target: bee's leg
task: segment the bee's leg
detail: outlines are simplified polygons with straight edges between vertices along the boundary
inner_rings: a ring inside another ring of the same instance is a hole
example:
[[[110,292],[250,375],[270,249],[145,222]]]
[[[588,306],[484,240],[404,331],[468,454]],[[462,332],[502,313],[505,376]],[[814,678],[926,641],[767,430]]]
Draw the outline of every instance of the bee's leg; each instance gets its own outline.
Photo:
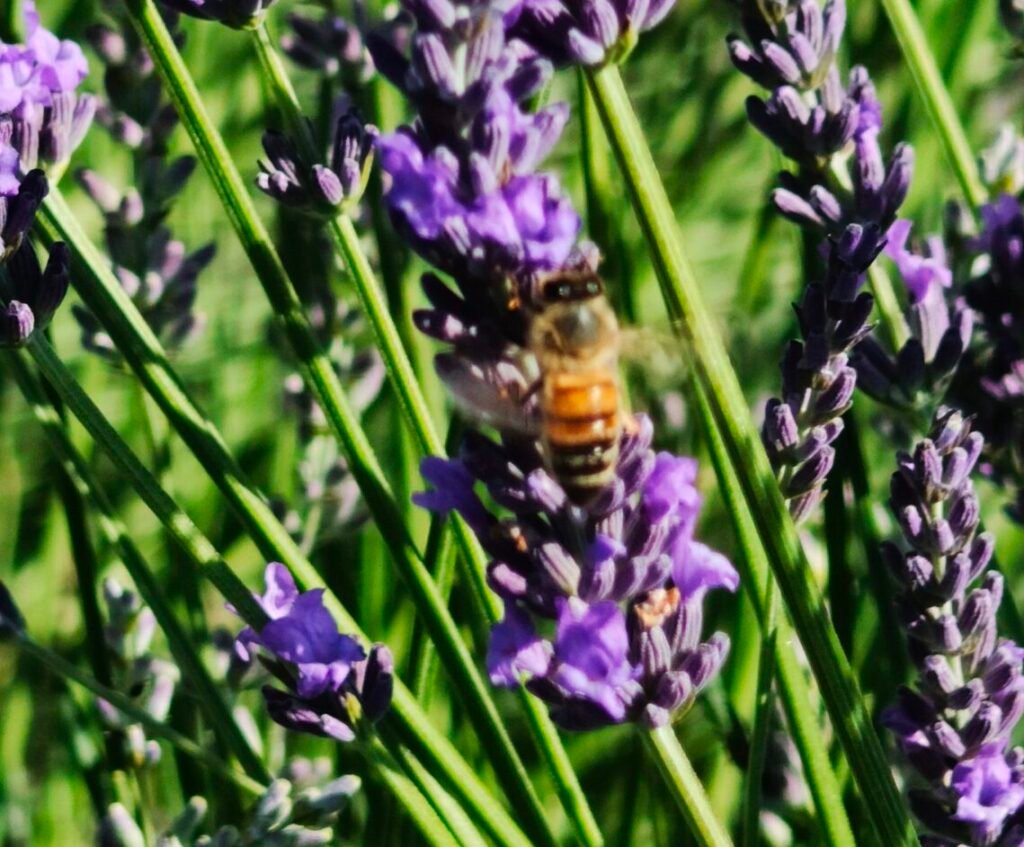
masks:
[[[542,386],[543,382],[542,378],[538,376],[517,399],[520,403],[524,405],[538,393]]]

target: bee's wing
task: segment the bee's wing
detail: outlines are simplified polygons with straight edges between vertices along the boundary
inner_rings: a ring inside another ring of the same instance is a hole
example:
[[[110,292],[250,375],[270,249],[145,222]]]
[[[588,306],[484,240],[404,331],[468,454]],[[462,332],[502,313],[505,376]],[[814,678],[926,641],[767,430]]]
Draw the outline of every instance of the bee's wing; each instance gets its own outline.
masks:
[[[629,369],[637,369],[653,382],[659,384],[670,384],[678,382],[680,373],[686,365],[678,343],[670,331],[642,327],[625,327],[620,330],[620,362]]]
[[[540,436],[540,418],[534,393],[539,379],[536,364],[531,357],[506,358],[483,364],[473,363],[462,357],[447,352],[436,356],[435,363],[438,374],[450,391],[457,406],[468,416],[477,421],[498,429],[533,436]]]

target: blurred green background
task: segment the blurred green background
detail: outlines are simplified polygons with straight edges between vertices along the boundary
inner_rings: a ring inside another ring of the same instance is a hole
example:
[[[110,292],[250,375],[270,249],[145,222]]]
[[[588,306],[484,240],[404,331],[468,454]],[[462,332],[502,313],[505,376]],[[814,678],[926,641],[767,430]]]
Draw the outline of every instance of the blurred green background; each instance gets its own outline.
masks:
[[[790,306],[801,286],[799,232],[765,207],[780,162],[770,145],[745,122],[744,102],[754,85],[731,68],[724,37],[737,27],[735,10],[726,0],[682,0],[661,26],[644,38],[623,72],[670,194],[703,289],[726,333],[754,415],[778,385],[777,360],[795,325]],[[204,173],[199,169],[168,219],[174,234],[192,250],[213,239],[219,253],[200,279],[198,309],[206,315],[206,331],[175,358],[175,366],[225,435],[248,475],[264,490],[289,502],[296,495],[296,423],[282,408],[282,383],[291,368],[271,339],[268,306]],[[0,645],[0,844],[70,845],[91,843],[96,820],[85,777],[103,745],[89,699]],[[35,638],[84,664],[84,641],[58,468],[16,386],[0,368],[0,575],[18,600]],[[996,1],[923,0],[917,7],[975,151],[987,145],[1002,122],[1020,123],[1024,76],[996,16]],[[853,2],[842,64],[865,63],[876,81],[885,110],[884,146],[906,138],[917,150],[916,176],[905,211],[921,234],[940,229],[944,202],[957,188],[878,2]],[[732,635],[734,651],[721,681],[684,720],[682,736],[720,814],[728,820],[737,811],[741,772],[734,759],[751,712],[757,644],[754,620],[742,600],[718,597],[710,622]],[[611,844],[687,844],[686,836],[631,731],[615,729],[569,738],[569,749]],[[256,174],[261,131],[274,120],[245,35],[186,19],[186,58],[244,176]],[[401,661],[408,654],[413,618],[372,525],[316,548],[313,557],[371,637],[389,642]],[[54,344],[99,405],[138,453],[150,462],[168,427],[129,373],[81,349],[77,327],[66,306],[53,323]],[[255,590],[264,562],[187,450],[172,436],[165,480],[175,496]],[[650,263],[624,198],[598,233],[615,299],[639,326],[668,331]],[[849,591],[834,609],[876,708],[899,680],[880,674],[871,655],[879,621],[866,551],[851,527],[840,566]],[[182,590],[181,560],[159,525],[77,427],[72,431],[112,496],[134,539],[185,615],[196,610]],[[675,402],[685,383],[686,361],[666,361],[649,372],[631,371],[635,406],[661,419],[659,446],[702,454],[698,434]],[[420,486],[386,389],[367,415],[366,427],[403,502]],[[577,78],[568,71],[558,75],[549,97],[572,103],[574,119],[547,166],[560,174],[581,211],[587,209],[582,175]],[[411,843],[387,798],[369,786],[344,823],[353,844]],[[1000,560],[1015,595],[1022,578],[1021,531],[1001,517],[1002,493],[981,485],[987,525],[997,533]],[[892,529],[883,505],[894,454],[876,430],[872,403],[861,396],[858,406],[881,526]],[[71,165],[91,167],[119,186],[130,181],[130,156],[96,126]],[[62,36],[78,39],[100,13],[100,4],[75,0],[38,0],[45,25]],[[182,801],[173,756],[165,751],[164,762],[144,785],[157,824],[176,813]],[[733,543],[708,463],[703,464],[703,539],[729,552]],[[431,708],[473,762],[474,739],[447,695],[442,673]],[[101,241],[102,219],[68,175],[61,186],[93,237]],[[337,757],[338,773],[361,770],[351,752],[303,738],[287,749]],[[202,588],[207,625],[236,627],[217,595]],[[313,75],[290,65],[306,106],[315,103]],[[104,573],[126,576],[110,549],[98,547]],[[281,0],[272,10],[273,31],[281,32],[284,14],[300,4]],[[414,266],[406,276],[405,304],[420,302]],[[806,530],[818,562],[825,558],[819,525]],[[457,586],[453,599],[457,619],[464,622],[472,612]],[[500,693],[515,733],[523,731],[509,695]],[[90,91],[101,88],[100,63],[91,55]],[[427,521],[410,507],[410,520],[422,542]],[[188,152],[188,138],[179,129],[172,140],[176,152]],[[258,197],[266,221],[279,221],[271,203]],[[287,258],[287,226],[274,228]],[[802,843],[798,816],[793,843]]]

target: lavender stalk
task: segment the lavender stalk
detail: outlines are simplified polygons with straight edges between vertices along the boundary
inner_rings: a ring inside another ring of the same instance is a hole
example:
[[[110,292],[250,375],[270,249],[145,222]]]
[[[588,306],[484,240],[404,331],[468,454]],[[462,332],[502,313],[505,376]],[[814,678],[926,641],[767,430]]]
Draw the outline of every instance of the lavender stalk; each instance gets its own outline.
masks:
[[[909,796],[917,817],[934,834],[922,837],[923,844],[947,847],[968,843],[972,847],[1008,847],[1024,840],[1024,750],[1008,750],[1008,738],[1024,712],[1023,650],[1011,641],[997,638],[996,612],[1003,593],[1003,578],[988,568],[995,542],[987,533],[977,533],[981,512],[970,476],[983,449],[983,439],[958,410],[943,407],[936,416],[929,436],[899,458],[899,469],[892,477],[890,502],[909,548],[904,552],[889,543],[882,552],[902,588],[899,603],[911,657],[919,672],[913,688],[902,689],[897,703],[884,714],[884,723],[894,732],[915,782]]]

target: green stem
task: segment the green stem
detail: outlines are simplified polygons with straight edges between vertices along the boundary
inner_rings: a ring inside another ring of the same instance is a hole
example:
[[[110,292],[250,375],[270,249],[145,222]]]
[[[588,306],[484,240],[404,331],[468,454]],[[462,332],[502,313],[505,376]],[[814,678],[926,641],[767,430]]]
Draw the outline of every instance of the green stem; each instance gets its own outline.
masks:
[[[343,257],[386,367],[390,383],[398,398],[406,421],[422,453],[428,456],[448,455],[433,422],[428,405],[382,291],[361,245],[351,218],[342,212],[331,221],[328,228],[337,251]],[[559,737],[544,709],[524,691],[520,695],[539,748],[556,782],[556,787],[578,835],[588,847],[600,847],[603,839]],[[291,131],[308,155],[316,157],[308,126],[302,115],[296,94],[278,53],[264,26],[253,30],[254,45],[267,81]],[[454,533],[473,591],[492,624],[500,618],[502,607],[486,583],[487,558],[479,542],[460,517],[453,514]]]
[[[108,702],[134,722],[142,725],[150,735],[161,738],[186,755],[202,763],[213,772],[227,779],[246,791],[257,796],[263,793],[266,783],[252,778],[228,765],[204,747],[154,718],[125,695],[100,683],[79,668],[52,651],[21,635],[15,642],[23,652],[57,675],[77,683]]]
[[[761,789],[771,730],[775,717],[773,686],[775,678],[778,635],[776,592],[772,583],[768,600],[768,620],[762,637],[758,668],[757,691],[749,757],[746,770],[741,825],[741,847],[757,847],[760,841]]]
[[[94,502],[103,532],[115,546],[146,604],[150,607],[166,637],[175,660],[188,680],[195,688],[196,697],[214,728],[246,771],[257,780],[269,780],[269,772],[245,739],[220,691],[164,597],[155,576],[115,515],[109,500],[93,478],[87,464],[71,443],[60,417],[19,353],[7,357],[15,378],[68,474],[75,482],[80,494]],[[160,501],[160,508],[176,515],[176,521],[182,528],[183,541],[196,548],[204,559],[217,556],[211,548],[203,546],[201,533],[164,493],[63,366],[43,334],[37,333],[30,338],[28,349],[45,377],[76,416],[98,440],[113,448],[110,455],[118,466],[141,478],[146,478],[150,497]],[[251,595],[244,598],[252,604]]]
[[[99,602],[99,564],[89,529],[85,499],[71,473],[62,468],[58,485],[68,527],[70,545],[85,631],[89,662],[95,677],[102,684],[109,685],[112,679],[107,645],[105,640],[103,617]],[[54,403],[54,409],[60,417],[59,411]]]
[[[100,319],[124,358],[244,524],[254,542],[267,559],[283,562],[305,588],[323,588],[324,582],[271,509],[266,497],[247,481],[214,423],[205,416],[174,372],[158,340],[109,269],[107,261],[86,236],[57,189],[52,189],[37,219],[49,241],[61,239],[71,247],[76,262],[71,281],[87,306]],[[470,809],[476,821],[501,845],[519,847],[529,844],[516,824],[446,738],[435,729],[405,687],[396,681],[392,712],[404,742],[444,777],[446,786]],[[262,624],[245,611],[253,606],[251,594],[229,569],[203,571],[253,626]],[[349,612],[328,591],[324,602],[343,630],[368,641]],[[175,530],[177,518],[171,515],[157,515]]]
[[[704,434],[712,461],[720,482],[720,490],[728,508],[741,555],[736,560],[742,575],[742,583],[753,606],[763,633],[769,633],[774,619],[776,630],[774,645],[778,691],[792,737],[799,754],[807,782],[826,843],[840,847],[854,847],[856,841],[843,804],[841,787],[828,755],[829,745],[822,732],[817,712],[812,706],[806,675],[792,647],[793,634],[787,620],[778,611],[777,587],[767,563],[766,553],[751,516],[743,507],[740,486],[719,431],[705,427]],[[709,419],[706,394],[699,384],[694,383],[694,396],[702,422]]]
[[[720,432],[741,489],[746,510],[751,515],[835,727],[879,835],[887,845],[916,845],[917,839],[851,667],[843,653],[772,470],[713,317],[706,308],[696,279],[684,254],[671,206],[616,66],[608,66],[591,72],[588,78],[651,254],[668,308],[691,355],[698,381],[707,392],[706,428]],[[755,573],[759,585],[765,574]]]
[[[421,791],[414,780],[409,778],[387,748],[378,740],[373,739],[369,744],[368,756],[375,773],[385,784],[393,796],[399,799],[414,824],[427,843],[439,847],[460,847],[464,844],[473,845],[480,843],[479,836],[474,840],[462,840],[466,834],[459,830],[459,838],[450,830]]]
[[[976,218],[981,205],[987,201],[988,195],[978,175],[975,160],[962,125],[916,14],[909,0],[880,0],[911,72],[925,107],[931,119],[966,200]]]
[[[431,801],[438,815],[443,819],[454,836],[459,847],[486,847],[487,842],[468,818],[465,812],[449,793],[444,790],[425,767],[418,760],[399,745],[394,745],[395,756],[409,777]]]
[[[701,782],[680,744],[671,725],[642,733],[649,752],[655,760],[676,803],[699,847],[732,847],[732,840],[714,814]]]
[[[443,517],[436,515],[431,520],[426,547],[425,561],[443,596],[449,596],[454,579],[455,565],[455,553],[449,524]],[[412,651],[409,662],[413,693],[425,708],[429,707],[436,678],[436,652],[429,640],[421,637],[418,621],[414,631],[411,647]]]

